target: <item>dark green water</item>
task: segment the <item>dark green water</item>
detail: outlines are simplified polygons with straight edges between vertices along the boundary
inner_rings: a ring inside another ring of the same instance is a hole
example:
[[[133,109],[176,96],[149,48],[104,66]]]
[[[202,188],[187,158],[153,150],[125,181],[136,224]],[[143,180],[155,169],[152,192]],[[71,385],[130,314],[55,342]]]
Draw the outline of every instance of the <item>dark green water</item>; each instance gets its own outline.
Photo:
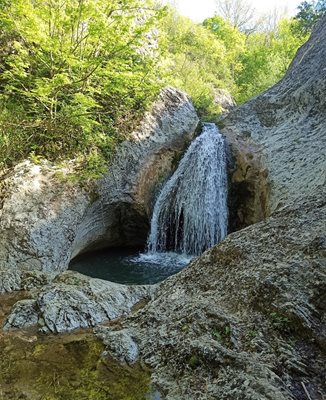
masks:
[[[142,254],[138,249],[123,249],[107,249],[91,253],[81,255],[72,260],[70,264],[69,269],[76,271],[89,276],[123,284],[154,284],[164,280],[168,277],[177,273],[189,263],[191,258],[171,253]]]

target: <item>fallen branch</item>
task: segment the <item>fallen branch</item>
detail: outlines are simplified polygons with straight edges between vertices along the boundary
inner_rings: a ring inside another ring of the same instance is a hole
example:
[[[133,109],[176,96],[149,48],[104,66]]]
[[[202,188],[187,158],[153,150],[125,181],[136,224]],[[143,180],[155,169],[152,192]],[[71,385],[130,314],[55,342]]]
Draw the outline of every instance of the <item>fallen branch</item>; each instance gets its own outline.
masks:
[[[303,388],[308,399],[308,400],[312,400],[312,399],[304,383],[302,381],[301,384]]]

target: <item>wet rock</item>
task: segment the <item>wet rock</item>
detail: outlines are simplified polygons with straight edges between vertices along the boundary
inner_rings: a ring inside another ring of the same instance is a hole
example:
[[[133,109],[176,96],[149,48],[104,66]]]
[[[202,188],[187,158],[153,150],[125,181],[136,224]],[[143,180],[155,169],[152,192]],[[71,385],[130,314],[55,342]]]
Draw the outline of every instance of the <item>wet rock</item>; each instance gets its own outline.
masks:
[[[98,326],[100,327],[95,328],[95,333],[97,337],[101,339],[106,346],[106,351],[104,357],[108,355],[112,357],[121,362],[125,362],[129,364],[133,364],[137,361],[139,357],[139,353],[138,346],[128,331],[115,331],[108,327]]]

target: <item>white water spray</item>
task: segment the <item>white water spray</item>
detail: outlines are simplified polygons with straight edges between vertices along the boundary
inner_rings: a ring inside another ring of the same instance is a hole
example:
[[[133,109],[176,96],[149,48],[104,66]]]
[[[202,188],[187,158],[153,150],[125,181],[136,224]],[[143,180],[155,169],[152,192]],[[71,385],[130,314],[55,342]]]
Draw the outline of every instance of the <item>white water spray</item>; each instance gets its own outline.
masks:
[[[190,255],[198,255],[208,248],[213,246],[226,237],[227,231],[228,214],[227,209],[227,176],[225,143],[215,124],[205,124],[201,135],[194,140],[183,157],[176,171],[163,187],[157,199],[154,209],[151,224],[151,229],[148,241],[148,249],[149,255],[170,251]]]

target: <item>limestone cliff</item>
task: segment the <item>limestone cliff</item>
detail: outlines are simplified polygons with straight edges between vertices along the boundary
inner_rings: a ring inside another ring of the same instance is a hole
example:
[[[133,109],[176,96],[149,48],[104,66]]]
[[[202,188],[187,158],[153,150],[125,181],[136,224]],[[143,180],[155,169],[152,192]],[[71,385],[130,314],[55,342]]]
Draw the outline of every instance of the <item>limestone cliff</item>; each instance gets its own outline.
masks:
[[[303,195],[308,194],[325,185],[326,169],[326,48],[326,16],[317,25],[308,42],[301,47],[283,79],[271,89],[233,110],[221,121],[222,133],[225,134],[232,149],[235,160],[234,171],[232,175],[231,203],[233,210],[233,230],[259,221],[271,213]]]
[[[67,269],[70,259],[82,251],[91,247],[97,247],[143,245],[146,241],[151,204],[154,192],[161,183],[175,168],[175,160],[193,137],[198,123],[198,118],[191,102],[185,94],[175,89],[169,87],[164,89],[151,111],[146,114],[140,126],[131,136],[130,140],[123,142],[117,150],[116,155],[105,177],[94,185],[90,192],[77,185],[65,182],[58,178],[59,174],[63,175],[67,172],[45,161],[36,166],[31,161],[25,161],[0,178],[0,267],[59,272]]]

